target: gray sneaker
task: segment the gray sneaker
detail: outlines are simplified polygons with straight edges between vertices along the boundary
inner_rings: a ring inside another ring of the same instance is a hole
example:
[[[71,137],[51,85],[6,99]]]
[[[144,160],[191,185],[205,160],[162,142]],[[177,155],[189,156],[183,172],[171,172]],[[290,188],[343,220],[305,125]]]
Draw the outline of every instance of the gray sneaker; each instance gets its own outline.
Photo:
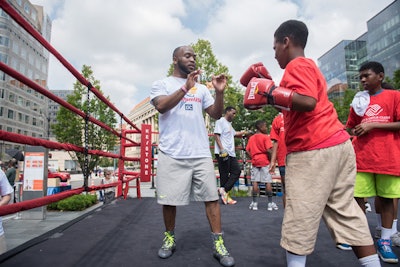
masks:
[[[390,237],[390,238],[392,242],[392,246],[395,246],[400,247],[400,233],[398,232],[397,232]]]
[[[376,239],[380,239],[381,237],[381,229],[376,228],[375,231],[375,235],[374,236]]]
[[[213,256],[217,259],[218,259],[221,265],[225,267],[230,267],[235,265],[235,262],[233,257],[231,257],[224,244],[222,234],[213,234],[213,239],[214,247]]]
[[[164,234],[165,236],[163,240],[163,244],[161,248],[159,249],[158,254],[159,257],[165,259],[171,256],[173,256],[172,255],[176,248],[175,237],[173,232],[166,231]]]

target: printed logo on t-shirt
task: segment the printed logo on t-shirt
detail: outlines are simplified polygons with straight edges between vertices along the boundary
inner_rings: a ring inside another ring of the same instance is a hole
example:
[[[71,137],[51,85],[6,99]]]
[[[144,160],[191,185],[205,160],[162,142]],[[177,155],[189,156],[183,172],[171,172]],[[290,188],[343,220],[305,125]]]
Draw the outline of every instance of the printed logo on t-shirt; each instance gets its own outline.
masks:
[[[193,104],[185,104],[185,110],[189,110],[192,111],[193,109]]]
[[[383,111],[382,107],[378,104],[374,104],[370,106],[365,113],[365,115],[369,116],[370,117],[376,116]]]

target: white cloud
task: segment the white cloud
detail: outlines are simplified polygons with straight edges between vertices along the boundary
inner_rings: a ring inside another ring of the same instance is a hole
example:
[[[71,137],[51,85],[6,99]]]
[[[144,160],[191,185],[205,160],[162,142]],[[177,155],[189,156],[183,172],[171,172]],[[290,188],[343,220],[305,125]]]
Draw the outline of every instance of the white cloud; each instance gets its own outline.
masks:
[[[283,72],[277,64],[272,47],[273,33],[280,23],[288,19],[300,19],[306,23],[310,32],[305,55],[315,60],[344,39],[355,39],[367,31],[367,21],[393,1],[383,0],[378,3],[372,0],[339,0],[333,1],[311,0],[292,1],[276,0],[243,0],[215,1],[173,0],[166,1],[148,0],[123,0],[117,1],[95,0],[31,0],[33,4],[43,5],[46,12],[53,18],[52,44],[79,72],[84,64],[91,66],[95,76],[101,83],[101,89],[126,116],[134,106],[148,96],[152,82],[165,76],[171,62],[172,50],[179,45],[194,43],[200,38],[210,40],[216,58],[228,68],[236,82],[244,70],[253,62],[263,61],[278,83]],[[75,78],[69,74],[53,56],[50,62],[49,81],[49,89],[72,89]]]

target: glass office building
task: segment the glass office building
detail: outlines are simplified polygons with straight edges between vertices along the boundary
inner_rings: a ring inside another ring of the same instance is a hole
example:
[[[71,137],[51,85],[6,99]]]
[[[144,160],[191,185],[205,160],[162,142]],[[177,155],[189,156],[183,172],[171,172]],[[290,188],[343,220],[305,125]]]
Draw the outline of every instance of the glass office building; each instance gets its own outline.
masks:
[[[367,23],[367,32],[355,40],[346,40],[342,41],[318,59],[318,64],[328,83],[328,93],[330,98],[334,98],[342,95],[344,91],[348,88],[355,90],[360,88],[359,83],[358,70],[361,65],[367,61],[378,61],[384,66],[386,76],[392,78],[394,71],[400,69],[400,1],[394,1],[388,6],[372,18]]]
[[[400,1],[395,1],[367,22],[368,32],[367,48],[370,61],[377,61],[383,64],[386,76],[393,77],[394,70],[400,69]]]
[[[334,96],[340,96],[347,88],[347,73],[345,55],[345,48],[349,43],[354,42],[351,40],[343,40],[317,60],[322,72],[326,79],[328,86],[328,94]]]

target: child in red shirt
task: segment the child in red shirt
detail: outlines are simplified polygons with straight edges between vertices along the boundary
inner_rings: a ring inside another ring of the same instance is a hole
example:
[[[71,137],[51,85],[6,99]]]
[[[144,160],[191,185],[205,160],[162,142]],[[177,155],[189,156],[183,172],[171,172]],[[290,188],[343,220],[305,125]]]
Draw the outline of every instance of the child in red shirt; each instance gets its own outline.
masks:
[[[269,77],[255,77],[250,80],[243,102],[251,108],[267,104],[283,109],[285,125],[285,141],[287,148],[285,186],[286,203],[282,227],[281,245],[286,251],[287,266],[306,266],[306,256],[313,252],[321,219],[323,218],[334,240],[338,243],[345,243],[351,245],[362,266],[380,266],[380,262],[373,243],[366,217],[355,201],[353,195],[354,184],[356,173],[355,154],[349,136],[344,127],[340,122],[332,103],[328,100],[326,80],[317,66],[311,59],[305,57],[304,51],[308,36],[307,26],[302,22],[295,20],[290,20],[281,24],[275,32],[273,47],[275,51],[275,56],[281,68],[286,70],[278,87],[274,83]],[[266,98],[260,99],[260,94]],[[259,102],[250,102],[254,99]]]
[[[256,133],[250,137],[246,147],[246,153],[250,156],[252,165],[251,174],[251,180],[253,187],[252,194],[253,200],[250,205],[248,209],[254,210],[258,210],[259,183],[266,183],[266,194],[268,197],[268,202],[267,209],[270,211],[278,209],[277,205],[272,200],[272,177],[269,171],[269,167],[272,150],[272,144],[270,139],[267,133],[267,124],[264,120],[260,120],[255,123]]]
[[[393,205],[393,198],[400,198],[400,92],[393,90],[387,90],[382,88],[382,84],[384,77],[384,68],[379,62],[367,62],[361,66],[359,70],[361,83],[364,87],[364,91],[358,92],[353,100],[348,120],[346,125],[352,134],[356,136],[353,143],[356,154],[357,172],[354,195],[361,208],[365,211],[365,205],[364,198],[376,196],[379,198],[376,202],[380,203],[380,215],[382,227],[381,230],[381,235],[377,242],[378,250],[379,255],[384,262],[394,263],[398,263],[398,258],[393,252],[391,248],[392,244],[400,246],[400,239],[397,229],[393,229],[392,225],[394,220]]]

